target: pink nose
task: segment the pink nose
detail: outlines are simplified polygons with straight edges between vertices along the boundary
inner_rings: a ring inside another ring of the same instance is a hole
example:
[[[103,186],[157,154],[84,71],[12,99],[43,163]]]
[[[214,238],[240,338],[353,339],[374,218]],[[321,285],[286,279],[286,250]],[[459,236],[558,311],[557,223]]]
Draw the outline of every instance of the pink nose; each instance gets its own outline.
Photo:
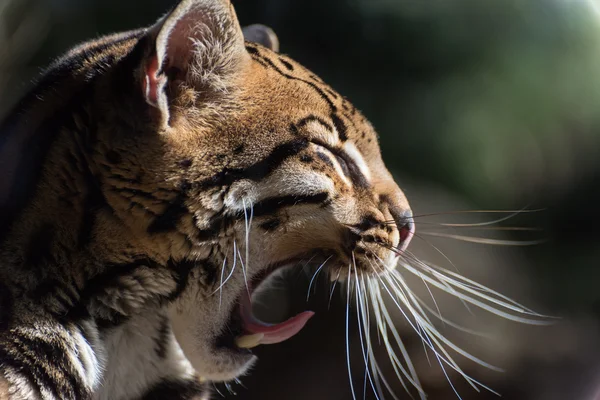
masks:
[[[400,238],[398,246],[398,252],[404,252],[407,248],[414,235],[415,231],[415,226],[413,216],[411,210],[407,210],[400,212],[395,212],[391,209],[394,220],[399,231]]]

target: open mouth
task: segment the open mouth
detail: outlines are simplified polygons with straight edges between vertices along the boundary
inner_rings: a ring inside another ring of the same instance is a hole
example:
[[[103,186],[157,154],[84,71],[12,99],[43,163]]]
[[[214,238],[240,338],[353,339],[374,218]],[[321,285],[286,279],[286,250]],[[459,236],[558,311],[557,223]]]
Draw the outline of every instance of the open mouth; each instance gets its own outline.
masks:
[[[298,264],[298,258],[279,263],[260,273],[248,281],[241,294],[237,306],[233,309],[227,325],[227,330],[217,339],[217,345],[240,350],[253,348],[262,344],[273,344],[282,342],[291,338],[300,332],[315,313],[311,311],[305,311],[291,317],[280,323],[267,323],[258,318],[254,313],[252,307],[252,302],[255,292],[272,279],[276,272],[291,269]]]

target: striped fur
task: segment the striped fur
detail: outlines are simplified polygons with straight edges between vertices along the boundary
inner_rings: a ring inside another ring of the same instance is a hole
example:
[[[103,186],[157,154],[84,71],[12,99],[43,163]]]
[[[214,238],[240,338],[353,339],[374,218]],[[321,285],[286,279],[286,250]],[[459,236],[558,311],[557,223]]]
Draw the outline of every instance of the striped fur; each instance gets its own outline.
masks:
[[[246,282],[270,267],[320,254],[330,257],[330,273],[335,276],[355,256],[357,269],[375,274],[368,255],[392,261],[398,256],[390,249],[401,245],[399,230],[385,221],[402,221],[409,211],[408,202],[383,165],[373,127],[350,103],[313,74],[289,58],[256,43],[245,42],[232,6],[226,0],[185,0],[153,27],[111,36],[81,45],[54,63],[0,128],[0,227],[0,399],[188,399],[209,397],[204,381],[230,380],[246,372],[256,359],[251,353],[218,345]],[[254,214],[252,227],[245,226],[248,213]],[[244,257],[244,270],[233,266]],[[224,273],[230,275],[226,285],[220,284]]]

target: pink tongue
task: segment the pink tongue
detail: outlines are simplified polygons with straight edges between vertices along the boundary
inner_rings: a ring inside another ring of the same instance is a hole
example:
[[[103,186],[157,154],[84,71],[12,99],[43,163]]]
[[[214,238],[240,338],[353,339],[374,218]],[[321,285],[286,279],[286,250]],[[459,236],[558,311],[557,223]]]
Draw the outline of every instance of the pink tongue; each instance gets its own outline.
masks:
[[[261,321],[253,315],[249,296],[243,296],[243,300],[241,306],[241,315],[244,323],[244,327],[247,332],[253,334],[264,333],[264,337],[260,340],[259,344],[272,344],[284,341],[295,335],[305,326],[308,321],[315,313],[311,311],[306,311],[288,319],[287,321],[277,324],[268,324]]]

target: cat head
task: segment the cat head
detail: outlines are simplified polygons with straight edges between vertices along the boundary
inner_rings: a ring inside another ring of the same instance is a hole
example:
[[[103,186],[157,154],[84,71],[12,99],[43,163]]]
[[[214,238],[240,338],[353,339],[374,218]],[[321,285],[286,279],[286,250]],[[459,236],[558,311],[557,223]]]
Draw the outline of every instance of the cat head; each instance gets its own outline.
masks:
[[[152,251],[167,252],[170,259],[207,261],[206,268],[214,270],[214,280],[208,284],[193,274],[183,296],[175,302],[172,316],[175,333],[185,353],[200,374],[211,379],[230,379],[245,371],[254,359],[249,351],[237,348],[226,336],[244,335],[244,327],[234,318],[248,285],[257,285],[275,269],[302,261],[326,262],[326,269],[333,279],[356,274],[378,274],[395,267],[399,255],[404,251],[414,231],[408,202],[382,161],[375,130],[354,106],[315,75],[286,56],[277,53],[278,42],[273,32],[257,25],[246,30],[247,41],[229,0],[186,0],[145,33],[135,49],[140,55],[131,65],[132,84],[124,84],[124,96],[105,113],[122,122],[107,121],[99,135],[106,148],[98,150],[105,183],[116,175],[136,176],[142,192],[149,192],[160,200],[144,199],[131,193],[106,195],[113,209],[139,237],[146,237]],[[131,199],[137,199],[142,207],[131,207]],[[113,126],[126,126],[125,131],[113,130]]]

